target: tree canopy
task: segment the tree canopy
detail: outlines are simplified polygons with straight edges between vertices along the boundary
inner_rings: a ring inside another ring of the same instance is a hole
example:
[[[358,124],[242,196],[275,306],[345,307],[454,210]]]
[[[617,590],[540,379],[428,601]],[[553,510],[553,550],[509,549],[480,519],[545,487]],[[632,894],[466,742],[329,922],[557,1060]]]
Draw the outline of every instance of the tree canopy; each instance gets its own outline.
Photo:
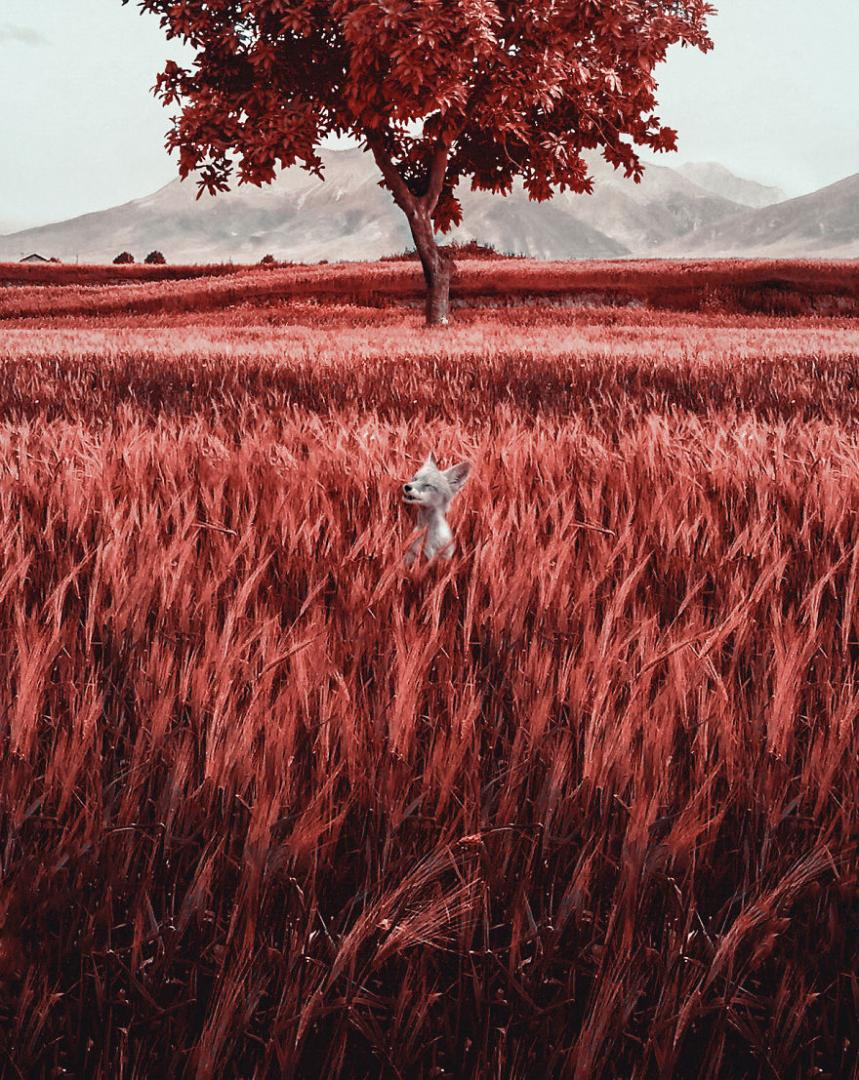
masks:
[[[455,187],[466,178],[475,188],[507,194],[518,176],[532,199],[545,201],[556,190],[591,191],[592,183],[582,151],[599,148],[608,161],[638,180],[643,172],[636,148],[675,149],[676,133],[656,116],[656,68],[674,42],[709,50],[706,22],[714,8],[703,0],[401,0],[137,0],[140,9],[157,14],[169,38],[179,37],[197,52],[191,68],[169,61],[154,88],[165,104],[179,106],[167,144],[178,151],[181,176],[197,171],[201,191],[226,191],[234,174],[240,183],[264,183],[295,163],[322,176],[320,142],[330,135],[353,136],[373,153],[387,187],[410,219],[418,217],[444,232],[463,218]]]

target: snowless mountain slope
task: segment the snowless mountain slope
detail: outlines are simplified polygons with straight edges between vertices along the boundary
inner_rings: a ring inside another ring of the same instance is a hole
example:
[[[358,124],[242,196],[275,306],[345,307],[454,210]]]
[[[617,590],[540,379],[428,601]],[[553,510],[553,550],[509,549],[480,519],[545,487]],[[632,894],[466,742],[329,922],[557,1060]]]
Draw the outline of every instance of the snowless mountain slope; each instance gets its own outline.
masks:
[[[674,168],[649,164],[642,184],[633,183],[595,154],[589,160],[596,184],[593,195],[558,194],[547,203],[532,203],[519,183],[508,198],[460,186],[465,221],[448,239],[487,242],[502,251],[548,259],[602,258],[678,254],[747,255],[753,250],[786,255],[851,253],[859,230],[854,179],[811,196],[752,211],[740,202],[770,191],[714,166]],[[358,149],[323,151],[325,182],[296,167],[280,174],[272,184],[260,188],[244,185],[212,198],[206,193],[197,201],[194,181],[173,181],[151,195],[106,210],[0,237],[0,260],[17,261],[23,252],[35,251],[67,261],[110,262],[117,253],[128,249],[140,262],[153,248],[162,251],[170,263],[255,262],[268,252],[278,259],[302,262],[374,259],[412,246],[406,219],[380,184],[373,158]]]

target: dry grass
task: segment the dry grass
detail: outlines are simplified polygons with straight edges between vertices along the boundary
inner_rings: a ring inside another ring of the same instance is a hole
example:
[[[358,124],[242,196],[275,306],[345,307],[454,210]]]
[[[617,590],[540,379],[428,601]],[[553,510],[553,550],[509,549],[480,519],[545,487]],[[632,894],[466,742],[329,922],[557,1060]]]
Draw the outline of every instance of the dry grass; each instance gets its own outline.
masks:
[[[274,321],[246,304],[198,319],[151,313],[54,320],[47,289],[44,321],[4,330],[0,390],[0,707],[6,720],[0,745],[0,1047],[9,1075],[261,1077],[850,1077],[858,1066],[855,1015],[859,528],[859,332],[848,322],[515,308],[501,315],[465,311],[451,332],[422,332],[418,313],[283,301]],[[449,565],[402,569],[410,527],[398,487],[430,445],[444,462],[468,455],[477,468],[452,516],[461,551]]]

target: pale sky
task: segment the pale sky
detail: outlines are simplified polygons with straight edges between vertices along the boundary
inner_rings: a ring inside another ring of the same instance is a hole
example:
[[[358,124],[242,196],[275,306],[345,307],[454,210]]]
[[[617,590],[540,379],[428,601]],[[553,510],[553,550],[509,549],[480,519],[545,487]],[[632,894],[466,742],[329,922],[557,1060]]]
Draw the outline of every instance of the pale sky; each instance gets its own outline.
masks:
[[[0,0],[0,148],[0,232],[59,220],[149,194],[176,176],[176,162],[162,148],[170,114],[149,91],[165,58],[184,59],[180,43],[166,42],[155,18],[140,16],[134,1],[124,8],[119,0]],[[704,56],[696,50],[675,49],[659,72],[661,117],[680,131],[678,154],[659,156],[661,164],[716,160],[743,176],[778,185],[797,196],[859,171],[859,66],[855,57],[859,31],[859,1],[847,0],[716,0],[720,14],[710,22],[716,50]]]

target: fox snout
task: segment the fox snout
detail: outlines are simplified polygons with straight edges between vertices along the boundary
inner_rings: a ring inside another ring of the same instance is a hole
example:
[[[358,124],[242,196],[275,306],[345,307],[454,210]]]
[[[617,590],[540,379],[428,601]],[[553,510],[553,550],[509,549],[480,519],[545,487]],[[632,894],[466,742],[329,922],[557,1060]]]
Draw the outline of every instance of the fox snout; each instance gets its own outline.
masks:
[[[406,495],[411,494],[412,490],[412,486],[409,482],[403,485],[403,490]]]

